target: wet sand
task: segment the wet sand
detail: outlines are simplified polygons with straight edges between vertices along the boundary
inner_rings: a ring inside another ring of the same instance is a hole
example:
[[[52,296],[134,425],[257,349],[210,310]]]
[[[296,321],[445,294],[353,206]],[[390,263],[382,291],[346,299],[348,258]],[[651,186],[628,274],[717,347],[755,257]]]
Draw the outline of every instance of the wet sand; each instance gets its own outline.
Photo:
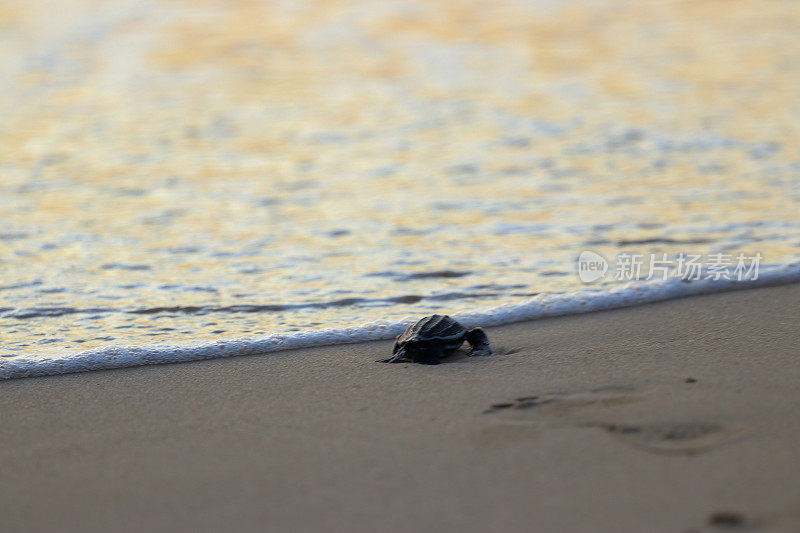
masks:
[[[247,357],[0,382],[2,402],[0,512],[4,531],[200,530],[405,531],[701,531],[736,526],[779,531],[800,530],[800,311],[800,284],[682,299],[633,308],[503,326],[487,331],[499,356],[473,359],[460,355],[439,366],[377,364],[373,361],[390,351],[391,341],[317,348]]]

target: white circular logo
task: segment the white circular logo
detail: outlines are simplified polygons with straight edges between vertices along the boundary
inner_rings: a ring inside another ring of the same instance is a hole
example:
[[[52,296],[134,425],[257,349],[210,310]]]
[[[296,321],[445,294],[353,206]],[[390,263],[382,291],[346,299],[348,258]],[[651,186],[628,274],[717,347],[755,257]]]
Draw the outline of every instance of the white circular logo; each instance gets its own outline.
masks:
[[[590,283],[596,281],[604,276],[608,269],[609,265],[605,258],[596,252],[586,250],[579,255],[578,262],[578,274],[581,281],[585,283]]]

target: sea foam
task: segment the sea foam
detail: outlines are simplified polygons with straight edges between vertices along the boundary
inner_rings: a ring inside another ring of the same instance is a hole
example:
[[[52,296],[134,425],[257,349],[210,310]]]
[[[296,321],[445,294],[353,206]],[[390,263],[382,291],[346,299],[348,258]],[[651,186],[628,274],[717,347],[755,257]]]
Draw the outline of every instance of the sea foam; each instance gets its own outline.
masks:
[[[167,363],[172,363],[250,355],[308,347],[390,339],[398,335],[419,317],[407,317],[401,321],[392,323],[373,322],[354,327],[308,331],[180,345],[157,344],[133,346],[110,346],[79,352],[31,357],[21,356],[0,360],[0,379],[9,379]],[[673,278],[664,281],[636,282],[609,290],[596,290],[588,289],[564,293],[549,293],[541,294],[521,303],[505,305],[490,309],[452,315],[466,327],[491,326],[541,318],[584,313],[633,306],[687,296],[800,282],[800,261],[786,265],[763,267],[757,279],[737,280],[723,280],[704,279],[689,281]]]

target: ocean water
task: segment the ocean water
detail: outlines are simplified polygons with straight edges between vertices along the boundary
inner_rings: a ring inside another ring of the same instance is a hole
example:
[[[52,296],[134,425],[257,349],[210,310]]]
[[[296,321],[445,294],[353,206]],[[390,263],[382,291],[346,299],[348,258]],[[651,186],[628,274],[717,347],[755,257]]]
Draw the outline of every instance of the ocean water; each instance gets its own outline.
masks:
[[[437,312],[493,323],[551,314],[550,307],[572,312],[730,288],[732,283],[704,279],[698,284],[615,278],[613,258],[622,252],[675,259],[682,254],[759,256],[769,284],[796,281],[800,247],[800,8],[792,2],[734,5],[721,12],[710,2],[619,3],[502,1],[282,2],[66,1],[57,5],[0,0],[0,370],[4,377],[236,354],[292,346],[392,336],[403,319]],[[608,276],[587,286],[578,276],[577,257],[588,249],[610,260]]]

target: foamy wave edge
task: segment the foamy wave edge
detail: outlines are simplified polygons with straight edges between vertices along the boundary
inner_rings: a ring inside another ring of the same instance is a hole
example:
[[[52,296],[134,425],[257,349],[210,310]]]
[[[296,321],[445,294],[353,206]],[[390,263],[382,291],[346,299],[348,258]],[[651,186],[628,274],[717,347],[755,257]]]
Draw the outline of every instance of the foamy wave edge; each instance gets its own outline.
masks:
[[[250,355],[309,347],[391,339],[398,335],[418,317],[408,317],[396,323],[372,322],[353,327],[269,335],[261,337],[242,338],[187,345],[168,345],[110,346],[74,353],[44,357],[16,357],[0,361],[0,380],[111,369],[147,365],[182,362]],[[466,327],[493,326],[541,318],[584,313],[639,305],[688,296],[794,283],[800,282],[800,261],[785,265],[764,267],[756,280],[719,280],[705,279],[688,282],[675,278],[653,282],[638,282],[605,291],[588,289],[565,293],[544,293],[518,304],[509,304],[491,309],[451,315]]]

